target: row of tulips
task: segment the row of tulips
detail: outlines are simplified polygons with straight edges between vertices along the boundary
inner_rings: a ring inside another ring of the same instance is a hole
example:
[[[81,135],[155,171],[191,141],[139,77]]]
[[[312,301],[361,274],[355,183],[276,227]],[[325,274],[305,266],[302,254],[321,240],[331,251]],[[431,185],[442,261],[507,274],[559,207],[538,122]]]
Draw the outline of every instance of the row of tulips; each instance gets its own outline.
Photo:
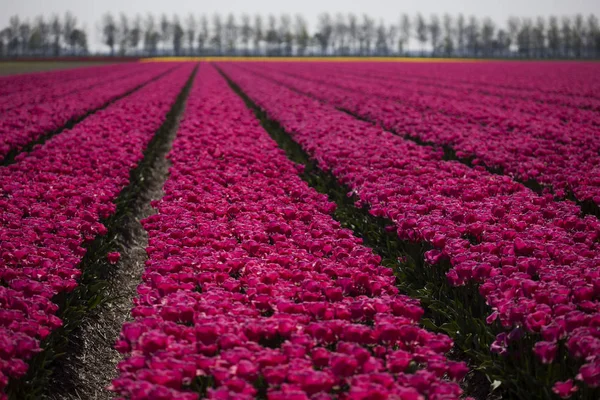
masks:
[[[555,62],[551,63],[543,62],[530,63],[526,62],[488,62],[484,63],[460,63],[452,64],[446,63],[410,64],[396,63],[376,66],[392,74],[405,75],[431,81],[446,81],[450,75],[454,82],[475,85],[481,87],[501,88],[527,94],[535,92],[542,94],[556,95],[580,99],[600,99],[600,84],[597,73],[597,64],[584,62],[572,63],[568,62],[564,63]]]
[[[0,168],[0,399],[9,379],[21,378],[28,369],[27,360],[42,350],[40,342],[63,323],[56,315],[58,307],[54,302],[58,295],[70,292],[75,288],[82,271],[77,267],[86,252],[86,244],[107,232],[101,221],[116,212],[114,201],[129,181],[131,171],[143,157],[144,150],[163,121],[192,70],[191,66],[180,67],[161,78],[88,118],[73,129],[56,136],[12,165]]]
[[[525,112],[530,112],[534,110],[550,110],[545,106],[556,105],[563,107],[556,109],[560,112],[567,112],[570,117],[574,117],[579,114],[582,119],[585,115],[597,120],[594,114],[585,110],[600,111],[600,97],[596,94],[591,97],[582,95],[581,93],[573,94],[552,93],[544,92],[545,88],[554,81],[546,76],[543,82],[539,82],[534,88],[512,87],[503,86],[506,77],[499,75],[500,70],[505,69],[513,73],[521,74],[522,64],[512,64],[508,69],[506,64],[498,63],[489,63],[477,65],[469,71],[469,75],[483,74],[484,81],[461,81],[459,74],[465,71],[449,69],[444,70],[442,75],[430,75],[430,66],[423,67],[419,65],[405,64],[376,64],[362,63],[348,68],[339,64],[335,65],[340,73],[352,73],[356,76],[382,79],[387,81],[417,83],[421,84],[424,89],[436,87],[455,90],[460,92],[481,94],[515,102],[510,105],[518,104],[517,110]],[[556,79],[564,84],[565,80],[569,80],[569,75],[581,75],[587,81],[586,86],[595,81],[597,74],[596,67],[591,67],[580,64],[568,66],[568,70],[560,74]],[[424,75],[413,75],[424,70],[428,72]],[[550,69],[556,69],[558,65],[554,64]]]
[[[12,152],[17,152],[46,134],[60,129],[68,123],[79,119],[89,113],[124,95],[134,89],[154,79],[167,72],[174,65],[153,64],[149,67],[141,64],[131,67],[138,72],[134,75],[121,76],[114,80],[106,80],[104,76],[97,78],[102,84],[70,93],[62,97],[51,99],[42,103],[35,103],[11,109],[0,116],[0,162]],[[54,84],[61,85],[60,81]]]
[[[516,123],[507,125],[500,122],[495,126],[484,126],[453,114],[449,110],[456,107],[457,102],[431,95],[426,96],[414,91],[411,98],[410,89],[401,90],[401,85],[395,86],[387,82],[376,83],[330,75],[323,77],[314,69],[290,76],[283,72],[283,67],[279,66],[279,74],[270,70],[269,76],[276,74],[277,81],[351,112],[360,117],[376,123],[393,132],[426,142],[451,147],[459,158],[468,159],[474,164],[483,164],[489,168],[497,169],[521,181],[534,180],[540,184],[550,186],[556,196],[563,198],[573,194],[579,201],[592,201],[595,205],[600,205],[600,141],[599,128],[594,126],[582,126],[578,128],[546,123],[541,118],[533,123],[522,119],[520,128]],[[301,65],[289,67],[293,70],[309,69]]]
[[[364,74],[360,68],[347,67],[336,70],[337,74],[348,77],[359,82],[380,85],[384,83],[393,93],[393,97],[412,102],[422,102],[434,96],[434,102],[429,106],[443,112],[448,115],[453,115],[471,122],[489,126],[505,127],[509,129],[517,128],[526,134],[546,136],[547,132],[537,129],[527,130],[528,125],[536,125],[542,123],[551,127],[562,127],[568,129],[577,129],[600,125],[600,99],[585,99],[585,104],[581,104],[584,100],[580,100],[573,104],[557,103],[550,98],[547,103],[542,96],[548,96],[539,93],[535,97],[524,94],[508,93],[506,89],[500,89],[485,87],[476,89],[473,85],[467,85],[443,82],[392,76],[381,75],[382,71],[374,75]],[[329,68],[323,68],[324,73]]]
[[[290,162],[259,124],[253,114],[210,65],[202,65],[187,103],[186,112],[169,157],[172,163],[163,198],[154,204],[159,213],[142,221],[149,234],[148,261],[132,314],[135,321],[125,324],[116,348],[127,356],[119,366],[120,374],[110,389],[127,399],[195,399],[202,396],[214,399],[251,399],[258,397],[273,399],[458,399],[462,392],[457,383],[468,371],[464,363],[448,361],[444,355],[453,345],[448,336],[428,332],[417,325],[424,310],[411,298],[398,294],[392,270],[380,265],[380,259],[329,215],[336,206],[300,179],[301,167]]]
[[[9,75],[0,77],[0,105],[5,101],[10,101],[10,96],[14,94],[24,93],[33,90],[37,90],[54,87],[56,86],[56,82],[61,81],[66,84],[79,79],[93,75],[97,75],[106,73],[114,69],[115,65],[96,66],[84,68],[80,68],[33,73],[18,75]]]
[[[556,360],[559,364],[566,360],[581,367],[577,376],[563,376],[568,381],[556,383],[555,391],[566,397],[578,388],[570,378],[575,378],[592,388],[600,386],[600,223],[593,215],[580,219],[578,207],[566,202],[555,202],[550,195],[540,196],[506,177],[471,168],[457,162],[443,161],[441,153],[433,148],[420,146],[352,117],[329,106],[251,73],[234,64],[222,64],[223,71],[273,119],[279,122],[318,164],[324,171],[329,171],[367,206],[372,214],[393,221],[400,238],[408,242],[425,243],[431,248],[424,256],[432,266],[448,260],[452,267],[446,277],[455,287],[475,282],[489,307],[487,322],[500,331],[490,350],[504,355],[517,340],[535,342],[533,349],[527,349],[522,362],[528,362],[532,350],[541,364],[552,364],[557,354],[566,357],[565,347],[571,358]]]
[[[123,64],[104,71],[100,76],[97,70],[93,70],[84,69],[85,74],[80,74],[75,80],[73,78],[66,82],[62,79],[63,77],[57,76],[53,82],[34,89],[16,92],[10,95],[0,98],[0,112],[4,115],[9,110],[25,106],[29,106],[40,103],[45,103],[79,91],[93,88],[95,86],[139,73],[148,68],[137,64]],[[12,85],[12,82],[6,85]]]

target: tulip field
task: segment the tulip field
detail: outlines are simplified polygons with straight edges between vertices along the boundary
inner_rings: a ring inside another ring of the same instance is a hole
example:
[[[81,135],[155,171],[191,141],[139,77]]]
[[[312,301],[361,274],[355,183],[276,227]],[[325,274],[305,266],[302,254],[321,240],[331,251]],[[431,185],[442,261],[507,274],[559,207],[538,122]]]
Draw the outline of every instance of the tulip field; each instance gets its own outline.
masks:
[[[137,62],[0,78],[0,399],[290,399],[405,400],[600,399],[600,64],[567,62],[402,62],[274,61]],[[106,375],[100,385],[71,372],[95,363],[88,345],[114,355],[98,363]],[[94,322],[119,301],[126,305],[111,328],[94,328]],[[135,290],[118,300],[110,288],[128,285]],[[134,269],[136,261],[141,267],[126,282],[109,278]],[[163,189],[152,199],[145,194],[153,183]],[[137,219],[141,235],[124,222]],[[142,255],[132,262],[133,245]],[[142,216],[139,203],[153,210]],[[153,166],[166,162],[163,173]]]

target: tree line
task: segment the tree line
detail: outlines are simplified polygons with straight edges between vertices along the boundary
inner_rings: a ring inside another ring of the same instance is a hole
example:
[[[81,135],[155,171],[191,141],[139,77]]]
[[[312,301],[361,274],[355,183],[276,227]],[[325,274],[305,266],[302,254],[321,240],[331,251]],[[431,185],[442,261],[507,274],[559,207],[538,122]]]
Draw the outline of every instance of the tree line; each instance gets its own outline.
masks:
[[[84,29],[77,27],[77,19],[68,11],[63,17],[55,15],[48,19],[43,16],[38,16],[31,22],[27,20],[21,20],[17,15],[10,17],[8,26],[0,30],[0,56],[49,56],[72,55],[84,55],[88,53],[88,45],[87,34]]]
[[[600,54],[600,28],[596,15],[557,16],[530,18],[510,17],[504,25],[499,25],[490,18],[465,17],[461,14],[454,16],[447,14],[430,16],[401,14],[396,23],[384,23],[366,15],[322,13],[313,31],[302,15],[236,16],[232,14],[225,16],[217,14],[210,16],[189,14],[183,19],[178,16],[137,15],[132,18],[124,14],[116,16],[107,12],[102,18],[97,28],[106,52],[112,55],[130,56],[185,55],[264,55],[268,56],[353,55],[364,56],[419,55],[451,57],[588,58],[598,58]],[[9,26],[0,31],[0,56],[13,56],[87,54],[87,33],[78,27],[76,18],[68,12],[63,18],[55,16],[46,21],[41,15],[31,23],[16,16],[10,18]]]

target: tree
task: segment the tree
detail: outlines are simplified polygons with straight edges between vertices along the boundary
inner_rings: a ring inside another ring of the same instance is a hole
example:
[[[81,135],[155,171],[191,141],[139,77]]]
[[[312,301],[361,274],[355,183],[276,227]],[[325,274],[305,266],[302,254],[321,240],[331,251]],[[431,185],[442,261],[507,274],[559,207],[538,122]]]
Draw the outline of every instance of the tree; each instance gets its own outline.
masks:
[[[86,32],[80,29],[76,28],[71,31],[71,35],[69,39],[70,43],[72,43],[72,47],[75,54],[83,54],[87,53],[87,37]]]
[[[531,57],[532,53],[531,49],[532,47],[532,26],[533,24],[530,18],[525,18],[522,22],[517,38],[519,53],[523,56],[527,58]]]
[[[127,15],[121,12],[119,20],[119,25],[117,31],[117,39],[119,46],[119,53],[121,56],[125,55],[130,42],[130,34],[129,23]]]
[[[186,19],[186,32],[188,44],[188,54],[192,56],[194,49],[194,44],[196,40],[197,20],[191,12]]]
[[[298,13],[295,18],[295,34],[297,46],[297,51],[298,55],[304,55],[308,46],[310,37],[308,32],[308,28],[307,23],[303,16]]]
[[[433,55],[437,54],[439,45],[439,41],[441,33],[441,29],[439,17],[435,14],[430,17],[429,32],[430,37],[432,46],[432,53]]]
[[[375,45],[376,49],[376,55],[387,55],[388,51],[386,36],[387,36],[386,27],[381,19],[376,31],[376,41]]]
[[[237,47],[237,33],[238,31],[234,16],[231,12],[228,16],[227,21],[225,27],[225,40],[228,54],[234,54]]]
[[[274,15],[268,15],[268,25],[267,30],[265,36],[265,40],[267,44],[267,55],[273,55],[277,53],[279,40],[277,27],[276,23],[276,19]]]
[[[28,47],[30,54],[40,54],[38,53],[42,50],[43,44],[43,39],[38,26],[34,24],[34,26],[31,33],[29,37]]]
[[[35,20],[34,26],[34,30],[39,36],[41,53],[44,55],[48,55],[49,51],[50,39],[50,26],[45,20],[43,16],[38,16]]]
[[[484,56],[488,57],[492,54],[493,50],[493,42],[495,31],[495,26],[493,22],[490,18],[484,18],[481,31],[481,42],[483,49]]]
[[[167,47],[167,43],[169,42],[171,34],[171,26],[169,22],[166,14],[162,14],[161,18],[160,19],[160,37],[162,44],[163,52]]]
[[[508,33],[511,43],[518,44],[518,37],[520,29],[520,22],[519,18],[512,16],[508,19],[507,23],[507,27]]]
[[[589,14],[587,21],[587,26],[586,45],[588,56],[594,57],[598,57],[600,53],[600,28],[599,24],[598,19],[594,14]]]
[[[213,17],[213,35],[211,39],[211,44],[219,56],[222,52],[222,43],[223,25],[221,21],[221,18],[219,14],[215,14]]]
[[[21,50],[20,50],[23,55],[28,53],[29,49],[29,41],[31,33],[31,27],[28,21],[23,21],[19,26],[19,39]]]
[[[562,41],[563,55],[566,57],[570,57],[573,47],[573,31],[571,25],[571,21],[569,17],[563,17],[561,27]]]
[[[543,17],[539,17],[536,19],[536,23],[532,30],[532,42],[535,58],[544,57],[546,53],[546,30],[545,21]]]
[[[465,52],[466,42],[466,23],[464,15],[459,14],[457,21],[457,29],[456,34],[458,51],[460,56],[464,56]]]
[[[250,16],[244,13],[241,18],[241,24],[240,31],[241,39],[244,49],[245,54],[248,54],[249,44],[252,34],[252,30],[250,24]]]
[[[444,55],[447,57],[451,56],[454,52],[454,39],[455,31],[451,15],[445,14],[443,18],[443,51]]]
[[[292,53],[293,40],[293,36],[291,30],[291,19],[289,15],[285,14],[280,16],[279,36],[283,44],[283,52],[286,56],[290,56]]]
[[[337,54],[342,54],[342,55],[347,53],[347,46],[348,32],[349,30],[347,25],[343,14],[337,13],[333,29],[333,35],[332,33],[334,43],[332,47],[337,47]]]
[[[360,53],[370,55],[371,53],[371,45],[375,37],[376,33],[375,28],[375,24],[374,20],[365,14],[363,14],[363,22],[361,26],[360,34],[361,42],[361,48]]]
[[[402,14],[400,18],[399,27],[399,34],[400,36],[398,45],[400,53],[406,55],[406,51],[407,51],[410,39],[411,27],[411,23],[410,18],[408,14]]]
[[[207,17],[203,14],[200,20],[200,25],[198,37],[198,51],[200,55],[202,55],[204,51],[204,49],[209,39],[210,34]]]
[[[76,19],[70,12],[66,12],[63,22],[63,28],[62,33],[64,38],[64,42],[70,47],[72,53],[76,44],[76,43],[72,41],[73,35],[72,36],[73,31],[76,27],[76,23],[77,23]]]
[[[583,50],[584,44],[584,40],[586,33],[585,34],[584,20],[582,14],[577,14],[574,19],[573,24],[573,48],[576,58],[581,58]]]
[[[176,56],[181,55],[181,51],[183,44],[185,33],[177,16],[173,16],[173,21],[171,26],[171,30],[173,43],[173,51]]]
[[[510,48],[511,42],[510,36],[508,32],[504,29],[500,29],[498,32],[497,36],[495,49],[498,50],[494,52],[495,55],[498,51],[501,55],[505,56]]]
[[[387,33],[386,37],[387,39],[387,43],[386,45],[388,53],[393,53],[394,51],[395,46],[398,40],[399,31],[398,27],[393,24],[391,24],[387,29]]]
[[[416,15],[415,24],[416,37],[420,44],[421,55],[424,55],[424,47],[427,41],[428,37],[428,27],[423,17],[420,13]]]
[[[347,15],[348,23],[348,32],[349,46],[350,52],[355,54],[357,49],[358,35],[358,23],[356,15],[351,13]]]
[[[558,18],[555,16],[551,16],[549,19],[549,25],[547,34],[548,40],[548,46],[550,53],[552,57],[557,57],[559,53],[560,49],[560,32],[558,22]]]
[[[158,47],[158,43],[160,39],[160,34],[156,30],[156,26],[153,14],[148,14],[145,21],[144,30],[144,49],[147,54],[151,55],[155,55]]]
[[[480,36],[479,27],[477,19],[473,16],[471,16],[467,25],[465,29],[467,50],[468,50],[470,56],[477,56],[479,52],[480,48]]]
[[[134,54],[138,52],[139,44],[141,40],[142,34],[142,24],[140,15],[138,14],[134,18],[129,38],[129,43],[130,47],[134,50]]]
[[[116,43],[117,27],[114,18],[111,13],[106,13],[103,18],[102,27],[103,40],[104,44],[110,48],[110,52],[111,56],[114,55],[114,47]]]
[[[333,30],[331,18],[328,13],[322,13],[318,18],[318,29],[315,35],[321,49],[321,55],[326,55]]]
[[[263,39],[263,33],[262,18],[260,15],[256,15],[254,21],[253,37],[254,47],[255,53],[259,53],[260,49],[260,44]]]

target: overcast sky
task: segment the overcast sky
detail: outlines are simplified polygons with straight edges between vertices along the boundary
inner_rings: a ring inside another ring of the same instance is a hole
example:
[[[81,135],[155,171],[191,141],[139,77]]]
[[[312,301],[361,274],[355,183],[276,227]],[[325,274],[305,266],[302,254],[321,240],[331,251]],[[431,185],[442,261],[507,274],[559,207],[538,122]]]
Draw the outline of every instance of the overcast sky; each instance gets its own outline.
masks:
[[[482,17],[489,16],[499,24],[504,24],[507,18],[512,15],[527,17],[542,15],[572,15],[578,13],[600,15],[600,0],[426,0],[412,1],[390,0],[298,0],[294,1],[274,0],[100,0],[0,0],[0,26],[6,26],[11,15],[17,14],[23,18],[31,18],[40,14],[49,16],[54,13],[63,14],[69,10],[77,17],[79,26],[86,28],[92,49],[96,49],[100,38],[97,26],[102,14],[109,11],[115,14],[123,12],[129,15],[152,13],[185,16],[189,13],[211,15],[217,12],[224,14],[233,13],[237,15],[244,13],[276,14],[287,13],[291,14],[300,13],[306,17],[313,30],[318,16],[321,12],[342,13],[352,12],[358,14],[367,13],[377,20],[382,19],[387,22],[396,22],[401,13],[415,14],[419,11],[425,15],[435,13],[442,14],[447,12],[454,15],[461,13]]]

